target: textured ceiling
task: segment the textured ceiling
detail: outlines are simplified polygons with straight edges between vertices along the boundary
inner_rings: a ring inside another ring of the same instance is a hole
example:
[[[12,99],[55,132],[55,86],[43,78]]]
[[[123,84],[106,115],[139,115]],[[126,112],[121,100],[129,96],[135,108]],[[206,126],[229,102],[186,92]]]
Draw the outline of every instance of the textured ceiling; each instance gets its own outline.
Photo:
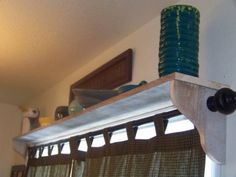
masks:
[[[0,3],[0,66],[0,102],[19,104],[25,100],[38,94],[61,80],[66,76],[106,49],[120,40],[153,18],[159,15],[161,9],[174,1],[142,0],[45,0],[2,0]]]

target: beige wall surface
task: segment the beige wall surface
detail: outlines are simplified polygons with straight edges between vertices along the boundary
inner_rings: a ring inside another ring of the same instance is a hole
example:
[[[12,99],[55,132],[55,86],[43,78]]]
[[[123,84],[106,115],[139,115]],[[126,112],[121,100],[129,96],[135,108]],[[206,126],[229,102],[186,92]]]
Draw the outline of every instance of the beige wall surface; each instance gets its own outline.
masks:
[[[97,57],[93,59],[90,63],[79,69],[70,75],[61,82],[56,85],[48,90],[43,94],[38,97],[33,99],[29,101],[28,105],[32,105],[40,107],[42,117],[43,116],[53,116],[56,107],[62,105],[67,105],[69,96],[69,88],[71,84],[80,79],[100,66],[116,56],[129,48],[132,48],[134,53],[133,68],[133,77],[132,82],[135,83],[144,80],[150,81],[158,78],[157,65],[158,67],[158,52],[159,26],[159,22],[161,18],[157,17],[138,30],[120,41],[120,42],[113,46]]]
[[[232,88],[236,90],[236,74],[234,74],[236,63],[236,17],[236,0],[207,0],[209,1],[201,0],[182,0],[180,4],[191,4],[198,8],[201,14],[200,31],[200,49],[199,53],[200,77],[204,79],[225,83],[231,85]],[[157,69],[158,65],[158,52],[160,23],[160,17],[157,17],[135,32],[123,39],[118,43],[105,51],[91,62],[76,71],[70,75],[64,80],[48,90],[40,96],[29,101],[28,104],[40,107],[42,114],[53,116],[55,108],[60,105],[68,105],[69,89],[70,85],[112,58],[130,47],[134,50],[134,58],[133,81],[134,83],[144,79],[148,81],[158,78],[158,73]],[[221,175],[223,177],[236,177],[236,168],[234,167],[236,163],[236,157],[235,153],[236,145],[236,118],[236,114],[233,114],[227,117],[227,147],[226,164],[222,166]]]
[[[19,135],[20,131],[21,123],[21,113],[19,109],[16,106],[2,103],[0,103],[0,122],[1,120],[0,129],[0,176],[3,177],[9,177],[10,175],[10,170],[12,165],[17,164],[22,164],[24,161],[21,156],[18,155],[13,149],[12,138],[18,135]]]

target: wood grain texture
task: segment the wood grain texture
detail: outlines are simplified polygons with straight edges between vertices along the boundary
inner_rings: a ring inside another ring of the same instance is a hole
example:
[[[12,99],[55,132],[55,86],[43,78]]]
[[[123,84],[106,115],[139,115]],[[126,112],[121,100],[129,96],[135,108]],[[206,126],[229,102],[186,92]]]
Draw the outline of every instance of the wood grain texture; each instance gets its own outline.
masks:
[[[76,88],[95,89],[113,89],[126,83],[130,82],[132,79],[132,58],[133,56],[132,49],[129,49],[117,56],[107,63],[103,65],[94,71],[78,81],[71,85],[70,92],[70,96],[69,100],[70,102],[73,100],[74,96],[72,92],[72,90]]]

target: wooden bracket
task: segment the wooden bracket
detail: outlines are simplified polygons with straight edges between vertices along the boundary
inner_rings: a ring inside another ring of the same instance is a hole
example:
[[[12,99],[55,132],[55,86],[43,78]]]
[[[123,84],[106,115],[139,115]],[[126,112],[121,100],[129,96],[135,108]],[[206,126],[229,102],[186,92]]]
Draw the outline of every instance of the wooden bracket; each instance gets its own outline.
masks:
[[[173,80],[170,85],[171,89],[170,90],[171,98],[173,103],[181,113],[187,117],[196,127],[199,132],[202,146],[207,155],[216,162],[220,164],[225,163],[226,151],[226,116],[220,113],[216,113],[209,111],[206,104],[208,97],[215,94],[216,90],[212,88],[185,82],[177,80]]]

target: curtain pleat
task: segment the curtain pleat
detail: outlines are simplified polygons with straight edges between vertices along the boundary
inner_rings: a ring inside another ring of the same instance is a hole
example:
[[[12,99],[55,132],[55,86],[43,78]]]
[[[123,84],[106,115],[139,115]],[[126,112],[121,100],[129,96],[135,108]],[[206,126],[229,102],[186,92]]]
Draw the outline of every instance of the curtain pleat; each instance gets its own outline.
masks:
[[[84,165],[85,165],[84,161],[77,161],[76,159],[73,163],[72,176],[73,177],[83,177],[84,169]]]
[[[41,166],[31,166],[29,167],[27,177],[69,177],[70,175],[70,164],[66,164],[64,165],[57,165]]]

